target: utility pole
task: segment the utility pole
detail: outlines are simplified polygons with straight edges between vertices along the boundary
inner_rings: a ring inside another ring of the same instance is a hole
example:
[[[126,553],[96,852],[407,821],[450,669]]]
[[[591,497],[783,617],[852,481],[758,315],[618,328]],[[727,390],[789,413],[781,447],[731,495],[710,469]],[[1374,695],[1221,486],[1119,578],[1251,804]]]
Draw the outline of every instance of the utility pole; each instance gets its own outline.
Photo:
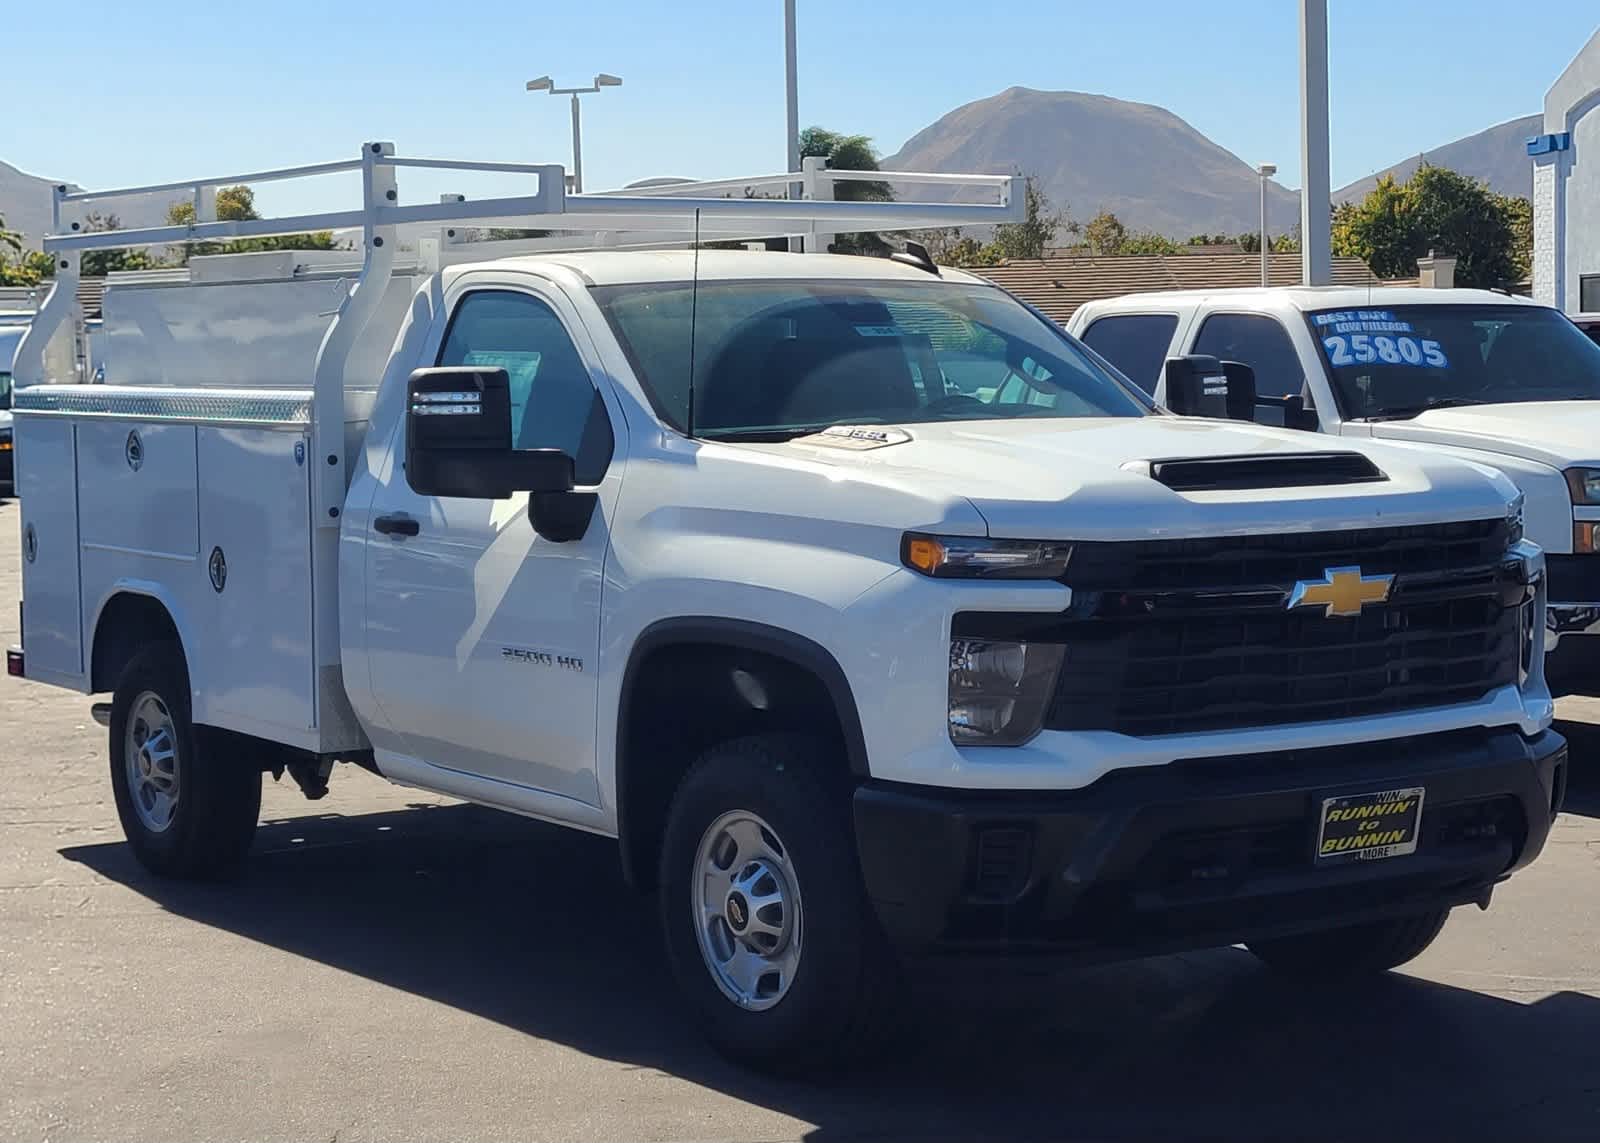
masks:
[[[1331,209],[1328,72],[1327,0],[1301,0],[1300,9],[1302,176],[1301,201],[1302,279],[1307,286],[1331,284]]]
[[[787,131],[787,171],[797,172],[801,169],[799,147],[799,119],[797,93],[796,0],[784,0],[785,6],[786,115]]]

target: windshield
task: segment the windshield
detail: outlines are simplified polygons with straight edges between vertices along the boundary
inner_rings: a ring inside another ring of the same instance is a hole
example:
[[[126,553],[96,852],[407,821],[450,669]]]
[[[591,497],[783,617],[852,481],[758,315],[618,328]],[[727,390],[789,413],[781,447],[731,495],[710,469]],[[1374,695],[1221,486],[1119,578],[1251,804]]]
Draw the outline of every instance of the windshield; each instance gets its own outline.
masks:
[[[1309,315],[1344,414],[1349,418],[1405,417],[1434,408],[1462,405],[1600,398],[1600,349],[1555,309],[1518,305],[1431,305],[1315,312]]]
[[[697,328],[693,348],[695,434],[709,438],[786,438],[836,424],[893,424],[1045,417],[1141,416],[1148,408],[1073,342],[997,288],[953,283],[769,280],[701,283],[695,299],[690,283],[597,287],[592,290],[660,417],[682,431],[687,424],[691,313]]]

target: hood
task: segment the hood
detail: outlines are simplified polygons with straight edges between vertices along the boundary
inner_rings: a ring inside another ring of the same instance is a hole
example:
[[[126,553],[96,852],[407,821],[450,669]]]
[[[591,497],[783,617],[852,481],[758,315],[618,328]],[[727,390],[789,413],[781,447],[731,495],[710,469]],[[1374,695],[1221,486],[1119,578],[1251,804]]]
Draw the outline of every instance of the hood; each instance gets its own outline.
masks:
[[[1500,452],[1560,468],[1578,464],[1600,464],[1600,400],[1571,400],[1546,402],[1509,403],[1434,410],[1405,421],[1377,422],[1372,426],[1375,438],[1458,445],[1494,452]]]
[[[983,515],[992,535],[1031,538],[1129,539],[1384,526],[1499,517],[1515,493],[1514,485],[1490,468],[1417,450],[1340,440],[1222,420],[1154,416],[1141,418],[1099,418],[966,422],[865,427],[866,440],[815,435],[788,442],[740,446],[790,458],[799,457],[920,492],[968,500]],[[1331,451],[1361,453],[1371,458],[1388,479],[1371,483],[1239,490],[1176,491],[1158,482],[1148,474],[1151,461]]]

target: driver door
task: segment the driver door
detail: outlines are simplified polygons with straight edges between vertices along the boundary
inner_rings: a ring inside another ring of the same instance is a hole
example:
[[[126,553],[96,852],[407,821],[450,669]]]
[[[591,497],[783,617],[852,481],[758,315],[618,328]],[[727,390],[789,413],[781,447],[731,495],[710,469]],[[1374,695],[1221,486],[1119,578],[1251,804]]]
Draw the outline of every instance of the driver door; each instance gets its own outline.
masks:
[[[389,723],[416,758],[448,769],[598,804],[595,758],[598,642],[603,571],[618,483],[612,415],[592,379],[594,351],[565,298],[555,290],[494,287],[460,294],[434,364],[504,367],[511,380],[513,443],[516,448],[559,448],[575,457],[578,489],[599,494],[587,532],[579,540],[557,544],[536,534],[529,519],[526,492],[499,500],[420,496],[398,471],[376,492],[367,547],[367,635],[374,693]]]

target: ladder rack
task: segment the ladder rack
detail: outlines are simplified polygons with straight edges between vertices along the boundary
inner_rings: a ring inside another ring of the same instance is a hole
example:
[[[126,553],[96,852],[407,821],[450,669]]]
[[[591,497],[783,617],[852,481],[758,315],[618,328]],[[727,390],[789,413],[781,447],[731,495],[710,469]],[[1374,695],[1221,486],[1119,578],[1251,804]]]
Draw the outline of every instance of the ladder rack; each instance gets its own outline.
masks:
[[[53,228],[42,244],[55,261],[56,280],[17,351],[14,374],[18,388],[46,382],[51,342],[75,314],[81,254],[85,251],[271,236],[359,228],[363,266],[328,327],[315,363],[311,400],[312,455],[343,455],[345,368],[358,336],[374,314],[394,274],[400,229],[438,228],[417,243],[420,268],[532,250],[683,244],[693,241],[797,237],[816,243],[833,231],[848,230],[890,231],[949,226],[984,226],[1020,221],[1026,216],[1022,180],[1013,176],[828,170],[820,159],[806,159],[800,172],[568,195],[562,165],[400,157],[390,142],[371,142],[353,159],[135,187],[69,192],[64,185],[53,189]],[[361,202],[356,209],[247,220],[217,220],[215,194],[221,187],[286,181],[356,171],[362,176]],[[396,175],[403,168],[526,175],[536,180],[532,194],[476,200],[449,194],[436,203],[400,205]],[[195,207],[193,224],[90,232],[87,205],[105,200],[166,191],[186,191]],[[344,465],[316,465],[313,487],[314,518],[320,533],[336,533],[344,489]],[[861,181],[903,183],[933,187],[946,201],[879,202],[838,200],[838,185]],[[458,230],[482,225],[555,231],[551,238],[462,243]]]

